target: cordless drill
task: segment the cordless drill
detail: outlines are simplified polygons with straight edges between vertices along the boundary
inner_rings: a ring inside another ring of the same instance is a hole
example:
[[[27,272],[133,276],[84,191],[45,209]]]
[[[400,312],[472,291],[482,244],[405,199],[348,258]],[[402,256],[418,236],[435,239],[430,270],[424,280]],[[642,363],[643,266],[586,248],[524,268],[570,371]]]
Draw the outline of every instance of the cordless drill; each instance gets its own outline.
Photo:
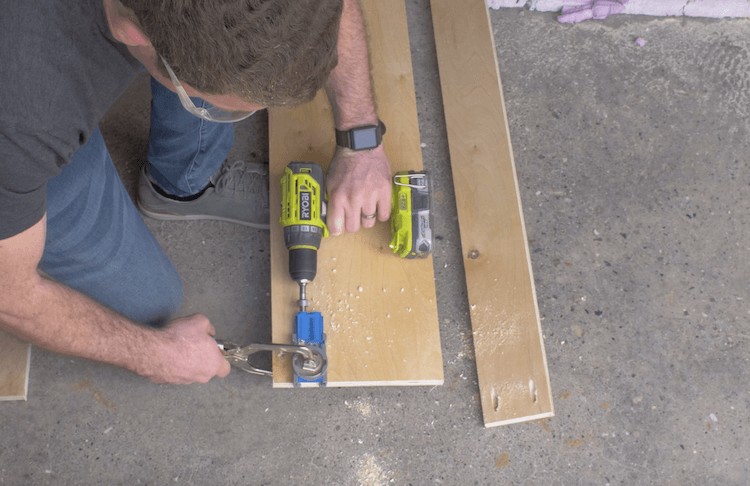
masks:
[[[322,356],[325,364],[325,335],[323,331],[323,318],[319,312],[306,313],[309,302],[306,297],[306,286],[315,278],[317,270],[317,253],[323,237],[327,237],[329,233],[325,223],[326,207],[324,177],[321,167],[315,163],[291,162],[285,169],[281,182],[281,196],[282,208],[280,222],[283,228],[284,241],[289,253],[289,271],[292,279],[299,284],[300,292],[297,304],[301,310],[296,315],[294,339],[295,344],[312,347]],[[326,382],[326,367],[314,362],[306,361],[296,354],[293,362],[295,387],[304,384],[324,386]]]
[[[285,170],[281,182],[282,212],[280,222],[283,227],[284,242],[289,252],[289,269],[292,279],[300,284],[300,298],[298,302],[301,311],[304,312],[309,303],[306,298],[306,285],[314,280],[317,269],[317,252],[323,237],[329,236],[325,221],[326,203],[323,171],[318,164],[292,161]]]

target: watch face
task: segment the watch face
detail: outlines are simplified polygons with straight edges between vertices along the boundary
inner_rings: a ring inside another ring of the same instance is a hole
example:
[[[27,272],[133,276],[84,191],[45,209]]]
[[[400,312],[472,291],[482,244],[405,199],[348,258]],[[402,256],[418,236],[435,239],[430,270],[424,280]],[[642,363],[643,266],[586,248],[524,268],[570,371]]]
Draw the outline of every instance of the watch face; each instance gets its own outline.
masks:
[[[377,129],[374,127],[370,127],[366,128],[352,130],[353,147],[351,148],[354,150],[370,149],[378,146],[376,134]]]

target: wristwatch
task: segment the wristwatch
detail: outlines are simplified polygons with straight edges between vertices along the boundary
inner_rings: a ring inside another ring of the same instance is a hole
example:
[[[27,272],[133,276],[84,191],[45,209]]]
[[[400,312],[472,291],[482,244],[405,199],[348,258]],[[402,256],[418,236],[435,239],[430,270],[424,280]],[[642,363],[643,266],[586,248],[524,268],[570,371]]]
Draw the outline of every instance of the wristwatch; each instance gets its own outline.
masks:
[[[337,145],[350,149],[354,151],[371,150],[379,146],[382,141],[382,135],[386,133],[386,128],[383,122],[379,120],[377,125],[368,125],[355,127],[349,130],[345,131],[336,130],[336,141]]]

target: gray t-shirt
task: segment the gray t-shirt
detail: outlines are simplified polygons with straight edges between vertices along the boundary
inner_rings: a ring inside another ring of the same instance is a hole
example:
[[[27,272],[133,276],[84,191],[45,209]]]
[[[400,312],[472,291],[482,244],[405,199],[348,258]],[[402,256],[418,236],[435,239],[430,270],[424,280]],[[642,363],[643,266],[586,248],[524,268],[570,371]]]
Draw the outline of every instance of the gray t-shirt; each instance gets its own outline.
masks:
[[[29,228],[41,219],[46,210],[46,181],[58,174],[77,149],[84,145],[109,107],[128,86],[142,66],[128,52],[125,46],[112,38],[104,14],[102,0],[3,1],[0,17],[0,117],[0,240],[13,236]]]

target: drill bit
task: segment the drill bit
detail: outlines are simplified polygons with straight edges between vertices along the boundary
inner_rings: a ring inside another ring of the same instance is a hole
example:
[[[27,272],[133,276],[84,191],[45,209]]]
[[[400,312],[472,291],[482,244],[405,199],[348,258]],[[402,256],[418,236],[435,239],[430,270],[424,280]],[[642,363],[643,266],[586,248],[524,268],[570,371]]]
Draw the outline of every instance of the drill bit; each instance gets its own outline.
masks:
[[[309,304],[309,302],[306,298],[306,286],[308,282],[307,280],[299,280],[300,292],[300,299],[296,302],[300,308],[301,312],[306,312],[306,308]]]

